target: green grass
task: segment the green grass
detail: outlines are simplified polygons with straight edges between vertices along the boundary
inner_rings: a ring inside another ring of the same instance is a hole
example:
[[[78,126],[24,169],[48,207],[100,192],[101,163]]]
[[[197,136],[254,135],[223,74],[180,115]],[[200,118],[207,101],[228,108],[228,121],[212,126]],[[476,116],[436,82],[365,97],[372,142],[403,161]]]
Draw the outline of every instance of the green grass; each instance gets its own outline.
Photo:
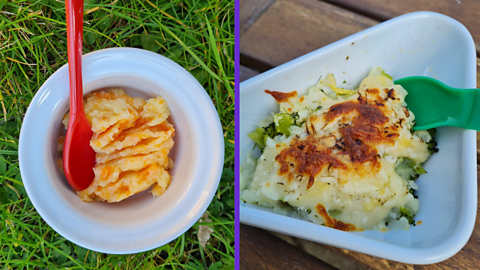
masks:
[[[0,268],[5,269],[123,269],[234,269],[234,187],[233,176],[234,147],[234,1],[212,0],[165,1],[147,0],[143,1],[127,0],[113,0],[109,1],[85,0],[84,53],[106,48],[124,46],[142,48],[162,54],[183,66],[204,86],[215,105],[223,125],[226,150],[223,176],[215,197],[208,209],[210,222],[197,224],[177,239],[166,245],[150,251],[131,255],[110,255],[89,251],[70,242],[59,235],[48,226],[34,209],[25,192],[19,170],[17,151],[19,134],[25,112],[37,90],[50,75],[67,62],[65,14],[63,2],[52,0],[22,1],[0,0],[0,231]],[[199,225],[209,225],[214,229],[210,241],[203,247],[199,244],[198,235]]]

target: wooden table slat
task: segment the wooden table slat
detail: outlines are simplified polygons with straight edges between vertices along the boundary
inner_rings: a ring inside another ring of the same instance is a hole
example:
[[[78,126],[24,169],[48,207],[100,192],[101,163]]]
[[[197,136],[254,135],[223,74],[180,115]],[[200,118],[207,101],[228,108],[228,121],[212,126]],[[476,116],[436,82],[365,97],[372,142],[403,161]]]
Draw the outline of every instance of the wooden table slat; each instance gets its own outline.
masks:
[[[476,42],[477,53],[479,52],[480,36],[479,17],[480,19],[480,1],[476,0],[412,0],[390,1],[366,0],[323,0],[328,2],[381,21],[387,20],[400,15],[416,11],[432,11],[444,14],[452,17],[458,20],[468,28]]]
[[[278,0],[270,6],[244,34],[240,37],[240,50],[242,55],[251,59],[256,59],[273,67],[279,65],[345,37],[377,24],[378,22],[320,1],[304,0]],[[260,71],[264,70],[249,63],[249,67],[253,67]]]
[[[240,19],[240,34],[243,34],[269,6],[275,2],[275,0],[240,0],[240,8],[241,12]]]
[[[263,230],[245,225],[241,224],[240,229],[241,238],[240,245],[240,251],[241,255],[240,260],[240,265],[241,269],[270,269],[274,270],[279,269],[286,269],[307,270],[311,269],[326,270],[332,270],[336,268],[324,262],[294,246],[287,243]]]
[[[258,71],[248,68],[242,65],[240,67],[239,73],[240,71],[240,82],[241,82],[255,76],[259,74]]]

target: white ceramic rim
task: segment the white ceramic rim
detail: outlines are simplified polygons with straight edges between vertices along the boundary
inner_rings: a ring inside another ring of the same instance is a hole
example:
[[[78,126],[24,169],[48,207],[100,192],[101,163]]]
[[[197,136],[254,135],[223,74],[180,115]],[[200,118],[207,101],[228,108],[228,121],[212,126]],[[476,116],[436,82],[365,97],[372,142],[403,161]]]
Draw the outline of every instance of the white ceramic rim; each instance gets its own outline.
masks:
[[[172,224],[168,231],[168,234],[162,235],[160,240],[152,244],[140,246],[132,249],[120,249],[111,250],[97,247],[89,243],[89,239],[82,239],[74,236],[59,223],[53,221],[48,205],[43,204],[41,195],[34,191],[31,183],[32,179],[22,179],[27,193],[36,210],[51,228],[68,240],[78,245],[94,251],[112,254],[131,254],[150,250],[166,244],[177,238],[193,226],[205,211],[211,202],[219,184],[223,170],[224,158],[224,144],[223,131],[218,114],[212,101],[205,90],[191,74],[178,64],[167,58],[156,53],[136,48],[108,48],[83,55],[82,61],[86,63],[91,59],[115,56],[119,54],[142,57],[152,65],[161,64],[181,75],[182,79],[192,85],[189,94],[193,95],[202,107],[202,113],[204,117],[204,124],[210,128],[200,131],[201,123],[195,126],[198,132],[202,132],[210,137],[213,142],[210,149],[212,153],[210,162],[211,166],[203,169],[200,175],[195,175],[195,181],[205,181],[205,190],[198,191],[201,203],[191,205],[191,209],[185,209],[188,214],[183,217],[180,224]],[[30,105],[25,115],[19,139],[19,160],[21,176],[27,175],[28,168],[32,161],[28,159],[29,152],[25,145],[28,137],[27,133],[32,131],[27,129],[35,119]],[[38,90],[30,104],[37,104],[47,90],[46,84],[62,71],[68,72],[68,63],[54,73]],[[39,139],[38,144],[42,143]]]
[[[433,264],[450,258],[463,248],[471,236],[475,224],[477,208],[477,178],[465,179],[465,184],[462,191],[465,196],[465,201],[470,202],[463,205],[461,216],[464,221],[450,238],[441,245],[432,248],[422,249],[409,248],[375,240],[359,235],[338,231],[305,221],[300,220],[266,211],[258,207],[245,206],[244,202],[240,202],[240,222],[246,224],[308,240],[322,243],[400,262],[414,264]],[[473,39],[467,28],[459,22],[445,15],[434,12],[420,11],[402,15],[347,37],[297,58],[245,81],[240,84],[240,91],[258,82],[301,64],[306,60],[314,58],[318,55],[327,53],[339,46],[353,42],[372,32],[389,27],[393,24],[413,18],[424,17],[436,17],[449,22],[469,40],[468,49],[471,56],[468,60],[468,66],[472,67],[467,75],[468,88],[476,88],[476,52]],[[464,159],[472,162],[462,164],[467,175],[477,175],[476,160],[476,147],[469,147],[464,153]],[[464,141],[476,145],[476,131],[466,131],[464,135]],[[299,230],[295,232],[285,230],[284,228],[294,226]],[[310,232],[322,230],[323,234],[317,235]]]

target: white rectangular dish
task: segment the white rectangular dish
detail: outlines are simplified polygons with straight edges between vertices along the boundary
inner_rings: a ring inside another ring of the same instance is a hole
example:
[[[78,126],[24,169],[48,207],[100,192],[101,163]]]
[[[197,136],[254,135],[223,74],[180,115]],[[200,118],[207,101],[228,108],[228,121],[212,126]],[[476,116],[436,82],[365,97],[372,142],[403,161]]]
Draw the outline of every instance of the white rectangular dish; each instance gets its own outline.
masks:
[[[267,89],[284,92],[296,91],[301,95],[305,94],[308,87],[315,85],[320,77],[333,72],[338,82],[347,81],[352,89],[375,67],[381,67],[395,79],[418,75],[433,77],[451,86],[461,88],[476,88],[476,52],[472,37],[463,25],[449,17],[433,12],[415,12],[398,17],[348,37],[275,68],[240,84],[240,165],[244,160],[255,145],[247,135],[255,129],[260,121],[278,108],[277,102],[263,91]],[[405,263],[428,264],[439,262],[456,254],[467,242],[473,230],[476,216],[477,200],[476,132],[450,127],[437,128],[437,140],[440,151],[429,159],[424,167],[428,173],[417,179],[420,208],[415,220],[424,222],[406,231],[390,231],[385,233],[378,231],[350,232],[340,231],[299,219],[275,213],[269,208],[240,203],[240,219],[242,223],[301,238]]]

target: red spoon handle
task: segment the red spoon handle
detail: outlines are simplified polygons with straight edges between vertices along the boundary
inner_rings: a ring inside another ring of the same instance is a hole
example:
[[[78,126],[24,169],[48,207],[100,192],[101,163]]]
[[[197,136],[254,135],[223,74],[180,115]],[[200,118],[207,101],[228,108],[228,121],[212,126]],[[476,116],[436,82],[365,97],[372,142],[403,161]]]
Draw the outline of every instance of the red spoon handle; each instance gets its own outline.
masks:
[[[66,11],[67,33],[68,58],[70,77],[70,106],[71,120],[79,112],[83,112],[83,96],[82,73],[82,52],[83,30],[83,20],[84,0],[66,0]]]
[[[92,130],[85,116],[83,101],[82,68],[82,49],[83,27],[83,0],[66,0],[67,38],[68,56],[70,79],[70,118],[65,139],[63,155],[63,165],[66,178],[72,187],[77,190],[82,190],[88,187],[94,178],[95,152],[90,145],[90,141],[93,134]]]

